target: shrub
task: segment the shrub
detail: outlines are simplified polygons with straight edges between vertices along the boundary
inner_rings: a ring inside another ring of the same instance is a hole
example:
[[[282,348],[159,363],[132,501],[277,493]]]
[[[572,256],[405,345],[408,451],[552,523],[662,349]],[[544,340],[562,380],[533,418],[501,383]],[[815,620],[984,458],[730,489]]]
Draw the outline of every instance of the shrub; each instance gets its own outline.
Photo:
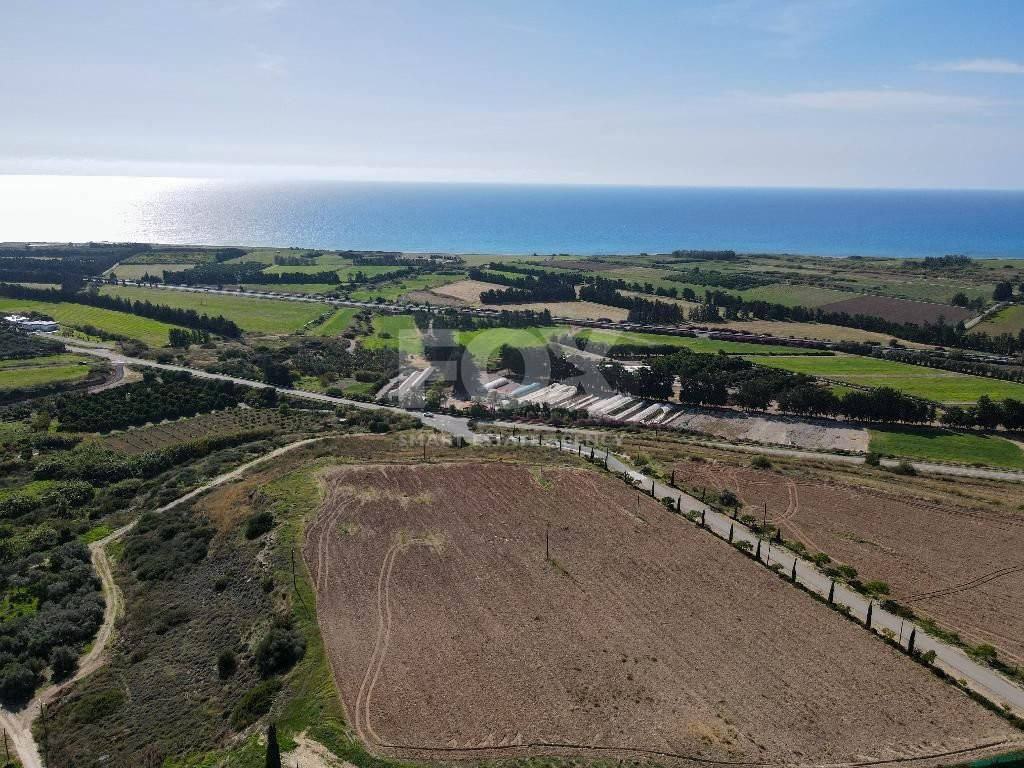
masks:
[[[232,727],[239,730],[248,726],[270,711],[275,696],[281,690],[282,684],[276,677],[258,683],[243,695],[232,711],[230,721]]]
[[[305,655],[306,644],[305,640],[300,633],[286,626],[278,624],[272,627],[259,643],[256,648],[255,659],[262,676],[267,677],[273,674],[286,672]]]
[[[4,668],[0,673],[0,699],[7,701],[20,703],[29,699],[34,691],[36,682],[36,675],[24,664],[15,662]]]
[[[738,503],[738,499],[735,493],[729,489],[723,489],[719,495],[719,502],[722,507],[735,507]]]
[[[220,653],[217,660],[218,675],[222,679],[226,679],[234,674],[237,669],[237,657],[233,650],[227,649]]]
[[[996,649],[991,644],[982,644],[968,647],[967,652],[973,659],[992,665],[996,663],[998,658]]]
[[[85,693],[74,706],[71,719],[79,723],[92,723],[117,711],[124,701],[124,695],[119,689],[108,689]]]
[[[761,455],[757,455],[751,462],[751,466],[758,469],[770,469],[772,465],[771,461],[766,457]]]
[[[913,465],[909,461],[903,460],[895,467],[892,470],[895,474],[907,476],[916,476],[917,472]]]
[[[266,533],[273,529],[275,522],[273,515],[268,511],[261,511],[249,518],[245,532],[245,537],[250,540],[256,539]]]
[[[881,455],[876,452],[868,452],[865,457],[865,464],[872,466],[879,466],[881,462]]]
[[[863,583],[863,589],[866,594],[873,596],[888,595],[890,591],[890,587],[886,582],[875,580],[871,580]]]
[[[53,671],[53,675],[55,679],[60,680],[64,679],[72,675],[77,667],[77,656],[73,650],[66,646],[58,646],[51,651],[50,658],[50,664]]]

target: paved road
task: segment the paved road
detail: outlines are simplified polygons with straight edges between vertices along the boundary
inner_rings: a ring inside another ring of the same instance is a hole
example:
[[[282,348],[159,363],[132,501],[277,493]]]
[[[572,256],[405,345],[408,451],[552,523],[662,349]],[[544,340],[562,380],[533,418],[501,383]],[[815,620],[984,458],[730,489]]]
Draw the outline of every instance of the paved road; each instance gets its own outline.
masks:
[[[112,638],[116,619],[123,611],[123,598],[113,576],[113,565],[106,550],[109,544],[120,539],[137,525],[136,519],[90,545],[92,563],[101,580],[105,601],[104,620],[89,651],[80,658],[76,675],[62,683],[45,687],[24,707],[15,713],[0,705],[0,725],[6,733],[24,768],[43,768],[43,762],[32,734],[32,725],[40,711],[71,685],[92,673],[105,662],[106,650]],[[281,447],[214,478],[205,484],[157,509],[155,513],[163,513],[203,494],[216,487],[240,477],[250,469],[295,449],[328,438],[319,437],[297,441]]]

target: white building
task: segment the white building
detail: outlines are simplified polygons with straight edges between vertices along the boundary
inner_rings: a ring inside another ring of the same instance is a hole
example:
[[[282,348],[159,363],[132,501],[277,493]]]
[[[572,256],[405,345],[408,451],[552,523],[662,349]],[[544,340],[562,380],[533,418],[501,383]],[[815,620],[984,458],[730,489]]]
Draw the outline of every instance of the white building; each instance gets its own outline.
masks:
[[[52,320],[34,320],[22,315],[9,315],[2,318],[7,322],[29,332],[56,332],[59,327],[57,322]]]

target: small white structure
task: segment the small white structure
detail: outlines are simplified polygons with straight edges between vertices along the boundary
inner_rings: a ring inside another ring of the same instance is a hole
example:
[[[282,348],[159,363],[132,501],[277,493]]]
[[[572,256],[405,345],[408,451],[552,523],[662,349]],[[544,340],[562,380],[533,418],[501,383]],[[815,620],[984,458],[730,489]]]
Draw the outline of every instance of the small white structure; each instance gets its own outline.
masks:
[[[34,320],[22,315],[15,314],[6,316],[3,319],[7,322],[29,332],[56,332],[59,327],[58,322],[51,320]]]

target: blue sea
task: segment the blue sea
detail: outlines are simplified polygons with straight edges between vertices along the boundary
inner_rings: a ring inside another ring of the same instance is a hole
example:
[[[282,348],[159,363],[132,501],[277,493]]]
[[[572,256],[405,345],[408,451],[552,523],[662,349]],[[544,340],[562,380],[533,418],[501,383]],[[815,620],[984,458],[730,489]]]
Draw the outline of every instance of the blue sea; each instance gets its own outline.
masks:
[[[1024,192],[557,186],[326,182],[249,182],[163,178],[31,176],[0,176],[0,241],[147,241],[178,244],[208,244],[509,254],[532,253],[616,254],[667,252],[676,249],[732,249],[743,252],[916,257],[957,253],[977,257],[1024,258]]]

